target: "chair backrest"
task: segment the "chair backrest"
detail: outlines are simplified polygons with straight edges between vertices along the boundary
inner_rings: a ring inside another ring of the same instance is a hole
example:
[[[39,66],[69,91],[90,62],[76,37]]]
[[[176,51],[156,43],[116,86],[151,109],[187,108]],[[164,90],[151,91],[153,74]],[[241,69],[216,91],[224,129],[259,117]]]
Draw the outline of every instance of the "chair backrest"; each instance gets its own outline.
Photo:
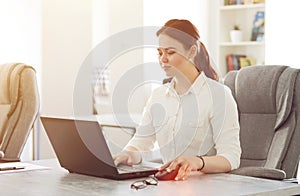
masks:
[[[244,68],[238,71],[229,72],[225,77],[224,83],[231,88],[234,97],[238,105],[240,126],[240,138],[242,151],[241,162],[241,167],[248,167],[253,166],[271,168],[284,170],[287,178],[296,177],[300,151],[300,76],[299,69],[291,68],[287,66],[269,66],[253,66]]]
[[[11,161],[19,161],[21,153],[38,114],[39,106],[39,98],[36,79],[35,70],[30,66],[20,63],[16,63],[12,64],[8,64],[0,65],[0,150],[3,157],[0,157],[0,162]]]

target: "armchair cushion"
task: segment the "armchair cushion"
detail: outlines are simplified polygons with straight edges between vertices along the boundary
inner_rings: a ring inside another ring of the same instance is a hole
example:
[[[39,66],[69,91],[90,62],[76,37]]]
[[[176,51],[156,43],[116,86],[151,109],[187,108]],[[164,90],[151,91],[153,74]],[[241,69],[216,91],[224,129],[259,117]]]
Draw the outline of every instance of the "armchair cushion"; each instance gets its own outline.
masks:
[[[244,167],[234,170],[231,171],[231,174],[235,174],[240,175],[249,176],[263,178],[279,180],[282,180],[286,178],[286,173],[282,170],[269,168],[263,167]]]

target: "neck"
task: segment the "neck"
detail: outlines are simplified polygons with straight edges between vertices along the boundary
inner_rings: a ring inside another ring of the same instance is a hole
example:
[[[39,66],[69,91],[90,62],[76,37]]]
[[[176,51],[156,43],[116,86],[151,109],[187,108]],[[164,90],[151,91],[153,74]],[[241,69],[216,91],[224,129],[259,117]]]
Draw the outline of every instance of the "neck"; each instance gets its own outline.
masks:
[[[196,68],[195,69],[191,69],[186,73],[185,73],[178,75],[175,76],[175,85],[174,87],[177,93],[179,94],[183,94],[188,91],[188,90],[194,82],[196,79],[200,74]]]

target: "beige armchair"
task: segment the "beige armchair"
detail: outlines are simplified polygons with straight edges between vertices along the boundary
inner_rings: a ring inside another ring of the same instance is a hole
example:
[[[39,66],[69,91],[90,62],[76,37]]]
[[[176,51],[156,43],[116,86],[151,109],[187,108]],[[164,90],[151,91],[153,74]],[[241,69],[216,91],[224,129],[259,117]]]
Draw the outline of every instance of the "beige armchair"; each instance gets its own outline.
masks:
[[[39,106],[39,96],[37,86],[35,71],[32,67],[21,63],[16,63],[12,64],[8,64],[0,65],[0,162],[16,161],[20,161],[20,156],[29,134],[32,129],[38,114]]]
[[[300,70],[284,66],[250,66],[237,71],[229,72],[225,77],[225,84],[230,87],[238,105],[240,126],[240,138],[242,151],[240,168],[231,172],[235,174],[274,179],[294,178],[296,177],[300,151]]]

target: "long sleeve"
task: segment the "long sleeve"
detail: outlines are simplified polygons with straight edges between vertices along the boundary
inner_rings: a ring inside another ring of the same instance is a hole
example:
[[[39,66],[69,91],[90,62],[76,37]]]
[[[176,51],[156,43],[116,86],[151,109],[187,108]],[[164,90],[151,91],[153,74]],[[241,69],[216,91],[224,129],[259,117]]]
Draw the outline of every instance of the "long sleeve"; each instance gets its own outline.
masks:
[[[220,95],[216,96],[215,101],[214,99],[213,114],[211,120],[212,127],[214,132],[214,138],[215,148],[217,152],[217,155],[223,156],[230,162],[232,170],[238,168],[240,163],[241,150],[239,137],[239,133],[240,129],[238,119],[238,112],[236,103],[233,97],[229,88],[225,86],[223,90],[218,92]]]
[[[139,151],[144,152],[152,150],[154,146],[155,140],[156,142],[156,137],[154,128],[152,124],[152,119],[150,110],[151,108],[151,103],[152,97],[150,97],[144,109],[142,119],[138,127],[137,128],[136,132],[133,137],[126,146],[125,148],[125,150],[127,146],[132,146],[138,149]]]

